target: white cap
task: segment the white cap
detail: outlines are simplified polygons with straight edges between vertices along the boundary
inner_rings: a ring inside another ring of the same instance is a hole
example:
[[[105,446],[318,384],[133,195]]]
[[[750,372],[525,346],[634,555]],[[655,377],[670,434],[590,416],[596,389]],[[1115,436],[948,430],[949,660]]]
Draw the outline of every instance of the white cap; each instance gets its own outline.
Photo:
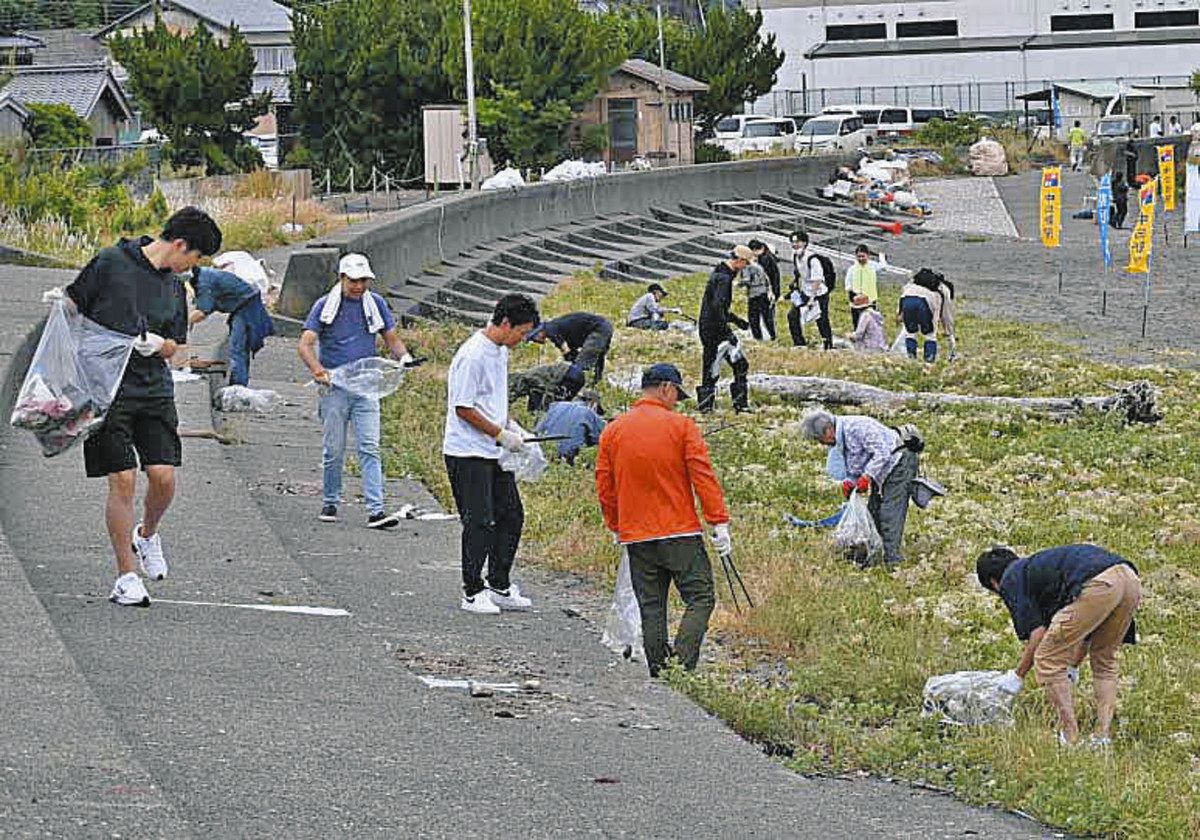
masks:
[[[339,262],[339,275],[344,275],[351,279],[361,279],[365,278],[376,279],[366,255],[351,253],[342,257]]]

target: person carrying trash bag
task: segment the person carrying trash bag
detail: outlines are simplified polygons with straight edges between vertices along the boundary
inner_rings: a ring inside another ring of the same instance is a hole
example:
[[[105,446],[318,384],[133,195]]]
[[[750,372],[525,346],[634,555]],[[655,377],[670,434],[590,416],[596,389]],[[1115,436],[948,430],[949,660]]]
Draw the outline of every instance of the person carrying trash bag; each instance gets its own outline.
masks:
[[[976,561],[977,578],[984,588],[1000,596],[1009,610],[1016,636],[1026,644],[1017,667],[1006,674],[999,687],[1013,696],[1020,692],[1024,676],[1032,669],[1059,717],[1058,740],[1064,747],[1076,743],[1079,733],[1071,687],[1079,681],[1079,664],[1088,656],[1092,666],[1097,720],[1089,744],[1094,747],[1111,746],[1111,724],[1115,711],[1118,687],[1117,657],[1121,644],[1136,644],[1135,613],[1141,601],[1141,584],[1137,569],[1131,561],[1091,543],[1052,547],[1023,558],[1007,547],[995,547],[981,554]]]
[[[829,316],[830,296],[836,277],[832,261],[826,255],[813,253],[808,250],[809,236],[805,231],[794,231],[790,237],[793,250],[794,277],[789,289],[792,306],[787,316],[790,333],[794,346],[807,346],[804,334],[805,310],[816,305],[818,313],[816,320],[818,331],[822,338],[824,350],[833,349],[832,328]]]
[[[138,570],[151,580],[165,580],[169,571],[158,529],[175,496],[175,470],[183,463],[170,363],[187,341],[187,293],[177,275],[192,271],[202,257],[217,253],[223,235],[213,219],[197,208],[187,207],[170,216],[158,238],[123,239],[117,246],[103,249],[65,290],[64,304],[72,311],[116,332],[137,337],[116,396],[100,429],[84,441],[84,460],[87,477],[105,477],[109,485],[104,517],[119,571],[109,599],[120,606],[150,606],[150,599]],[[137,469],[144,471],[149,482],[140,523],[135,514]]]
[[[818,408],[806,413],[800,422],[803,437],[830,447],[826,469],[831,478],[842,482],[843,495],[848,499],[854,490],[863,495],[869,494],[868,508],[883,542],[883,563],[890,567],[903,562],[902,544],[909,503],[914,496],[914,485],[918,480],[919,454],[924,444],[910,427],[903,427],[909,436],[872,418],[859,415],[836,416]]]
[[[678,368],[661,362],[644,369],[641,382],[642,396],[629,411],[612,421],[601,436],[596,468],[596,487],[606,526],[629,554],[631,575],[641,614],[644,645],[650,675],[655,678],[671,656],[677,656],[684,669],[695,669],[715,600],[712,567],[704,546],[700,521],[696,513],[695,496],[699,498],[705,521],[714,528],[713,546],[722,555],[733,550],[724,496],[709,459],[708,448],[695,421],[674,411],[679,401],[689,399]],[[685,604],[673,651],[668,644],[667,616],[669,588],[672,580]]]
[[[321,522],[336,522],[341,498],[347,427],[353,425],[362,477],[362,487],[368,512],[367,527],[373,529],[389,529],[399,524],[399,517],[384,513],[384,485],[380,452],[380,401],[378,396],[355,394],[334,384],[329,369],[378,355],[378,340],[381,336],[395,359],[404,365],[413,364],[413,358],[396,332],[394,317],[384,298],[368,288],[375,276],[366,255],[351,253],[340,258],[338,269],[338,282],[327,294],[317,299],[307,316],[298,346],[298,355],[310,372],[314,381],[323,386],[318,412],[323,426],[323,503],[318,517]]]
[[[188,319],[189,326],[196,326],[214,312],[228,313],[228,357],[229,361],[228,384],[248,386],[251,357],[263,348],[265,338],[275,334],[274,325],[262,299],[261,291],[231,272],[205,267],[195,267],[188,280],[194,292],[193,310]]]
[[[699,334],[703,350],[701,384],[697,389],[698,409],[706,413],[714,410],[716,386],[722,362],[728,361],[733,371],[734,379],[729,389],[735,412],[747,411],[749,391],[747,377],[749,367],[736,337],[730,328],[731,323],[742,329],[749,329],[749,323],[732,312],[733,286],[736,276],[755,260],[753,252],[745,244],[733,247],[730,257],[717,264],[710,274],[703,297],[698,324]]]

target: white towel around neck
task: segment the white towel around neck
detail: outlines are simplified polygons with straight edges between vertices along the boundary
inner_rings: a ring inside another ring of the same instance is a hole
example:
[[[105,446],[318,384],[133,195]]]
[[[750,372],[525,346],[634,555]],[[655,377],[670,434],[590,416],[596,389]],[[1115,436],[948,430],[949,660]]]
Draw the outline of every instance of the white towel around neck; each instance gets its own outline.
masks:
[[[380,313],[373,293],[368,288],[362,299],[364,311],[368,332],[373,334],[381,331],[384,327],[385,323]],[[328,293],[319,318],[320,322],[327,325],[332,324],[338,313],[343,298],[340,280]]]

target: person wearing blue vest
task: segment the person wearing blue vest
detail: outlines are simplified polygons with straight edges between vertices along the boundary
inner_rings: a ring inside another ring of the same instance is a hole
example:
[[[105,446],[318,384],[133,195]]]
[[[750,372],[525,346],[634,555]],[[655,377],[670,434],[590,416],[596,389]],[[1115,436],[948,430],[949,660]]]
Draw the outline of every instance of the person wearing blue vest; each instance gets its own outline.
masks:
[[[396,332],[394,318],[384,298],[368,288],[375,276],[366,255],[352,253],[340,258],[338,284],[315,302],[306,320],[298,348],[299,355],[317,383],[326,386],[320,399],[319,415],[323,425],[323,505],[318,518],[325,522],[336,522],[341,493],[347,426],[353,424],[362,476],[362,485],[368,511],[367,527],[375,529],[393,528],[400,522],[398,516],[384,514],[384,489],[380,451],[380,401],[378,397],[357,395],[332,384],[330,370],[377,354],[378,340],[381,336],[394,357],[407,366],[414,361]]]
[[[275,334],[274,326],[258,289],[231,272],[205,267],[196,267],[188,279],[194,293],[193,310],[189,317],[189,326],[194,326],[215,312],[227,313],[229,332],[228,342],[229,384],[248,386],[251,357],[262,348],[267,337]]]

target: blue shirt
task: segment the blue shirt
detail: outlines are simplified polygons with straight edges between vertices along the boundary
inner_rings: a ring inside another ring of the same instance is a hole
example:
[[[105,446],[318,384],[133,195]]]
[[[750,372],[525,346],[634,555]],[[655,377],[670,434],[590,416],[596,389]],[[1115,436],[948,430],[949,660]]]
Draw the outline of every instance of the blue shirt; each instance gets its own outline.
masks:
[[[1000,583],[1000,594],[1011,614],[1014,629],[1019,639],[1027,640],[1036,628],[1049,626],[1054,614],[1078,597],[1085,584],[1093,578],[1114,565],[1125,564],[1136,570],[1132,563],[1118,555],[1092,544],[1076,544],[1051,548],[1012,562],[1006,569]]]
[[[835,418],[837,436],[834,449],[842,459],[841,478],[855,480],[864,475],[872,479],[877,487],[881,487],[902,456],[900,436],[895,430],[872,418],[858,415],[843,415]],[[831,458],[829,462],[831,477],[838,478],[838,470],[832,469],[835,458]]]
[[[369,292],[374,298],[384,323],[384,329],[375,334],[368,332],[362,299],[354,299],[343,297],[336,316],[331,324],[323,324],[319,319],[327,297],[323,296],[315,302],[305,322],[304,328],[318,334],[318,358],[322,366],[328,369],[336,368],[348,363],[377,355],[377,337],[384,332],[394,329],[395,321],[387,302],[375,292]]]
[[[568,439],[558,442],[558,456],[565,458],[573,458],[584,447],[597,444],[601,433],[605,427],[605,421],[585,404],[578,402],[557,401],[551,404],[546,415],[535,428],[535,433],[540,436],[569,435]]]
[[[215,312],[233,313],[248,301],[259,294],[259,290],[231,272],[204,267],[200,270],[195,285],[196,292],[194,303],[195,308],[207,314]]]

